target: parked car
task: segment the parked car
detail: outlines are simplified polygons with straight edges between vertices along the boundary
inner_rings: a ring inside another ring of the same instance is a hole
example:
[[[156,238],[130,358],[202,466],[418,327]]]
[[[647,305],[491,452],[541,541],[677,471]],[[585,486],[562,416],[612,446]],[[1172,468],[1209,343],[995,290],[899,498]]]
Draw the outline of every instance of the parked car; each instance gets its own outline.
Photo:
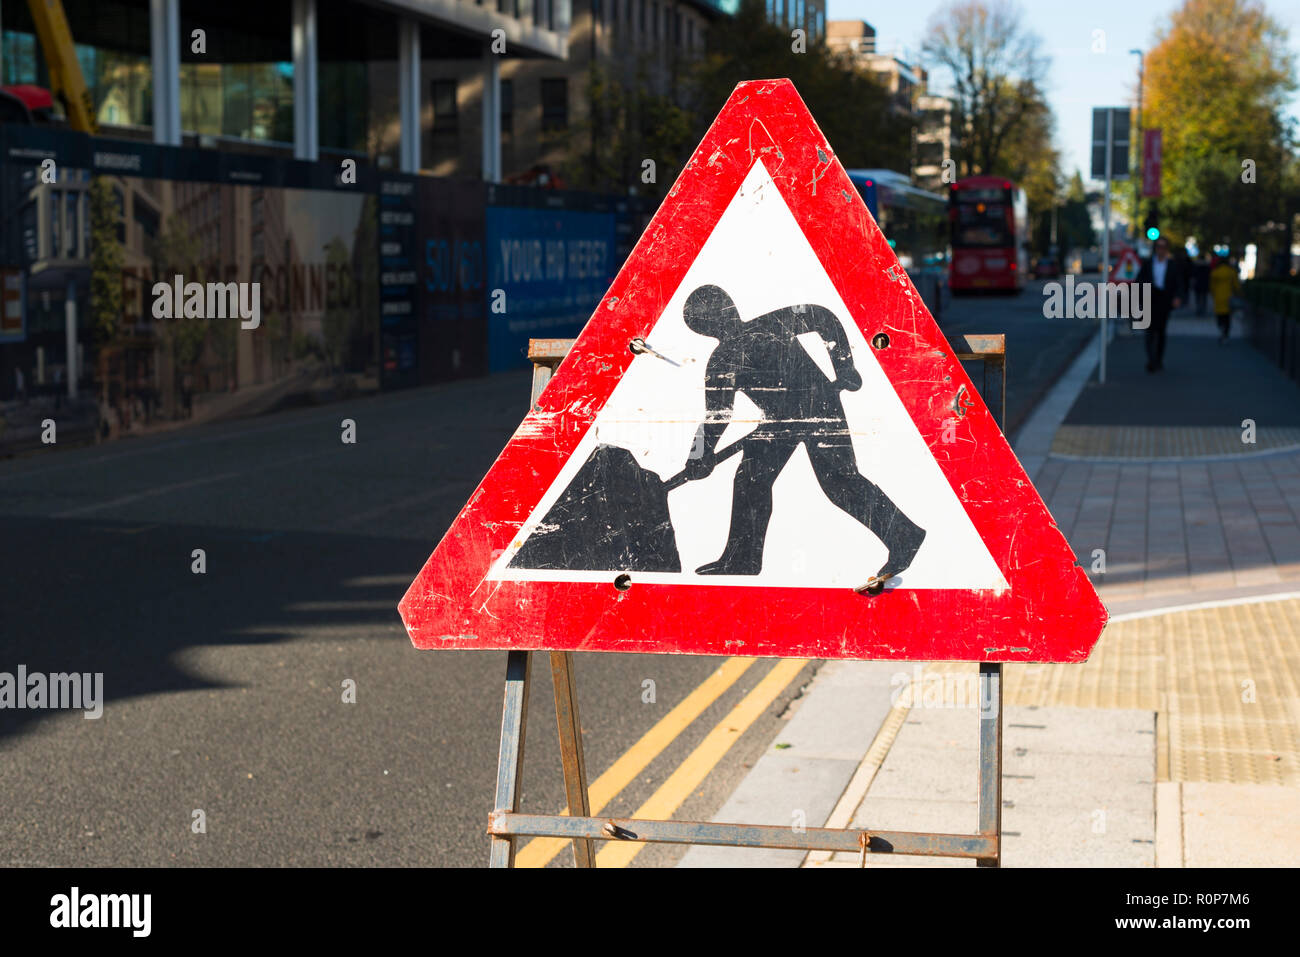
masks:
[[[1059,260],[1053,256],[1045,256],[1039,258],[1036,262],[1034,268],[1034,277],[1040,279],[1050,279],[1059,278],[1061,274],[1061,269]]]

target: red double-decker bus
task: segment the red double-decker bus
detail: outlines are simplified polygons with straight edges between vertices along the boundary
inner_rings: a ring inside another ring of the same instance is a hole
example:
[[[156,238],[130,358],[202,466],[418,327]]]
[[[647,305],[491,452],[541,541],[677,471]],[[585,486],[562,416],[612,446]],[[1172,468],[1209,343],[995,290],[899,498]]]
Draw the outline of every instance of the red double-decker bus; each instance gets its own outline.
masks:
[[[959,180],[949,188],[949,213],[951,228],[951,255],[949,285],[953,293],[985,290],[1000,290],[1016,292],[1023,288],[1028,271],[1027,208],[1024,192],[1010,180],[1001,177],[977,176]]]

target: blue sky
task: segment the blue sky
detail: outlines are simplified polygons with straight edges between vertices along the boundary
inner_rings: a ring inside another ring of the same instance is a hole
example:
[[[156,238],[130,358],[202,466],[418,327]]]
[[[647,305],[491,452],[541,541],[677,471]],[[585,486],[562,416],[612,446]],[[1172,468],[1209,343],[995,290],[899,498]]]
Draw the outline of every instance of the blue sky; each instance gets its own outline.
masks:
[[[1168,14],[1182,4],[1169,0],[1087,0],[1081,3],[1064,0],[1020,0],[1027,24],[1043,41],[1042,53],[1050,59],[1047,87],[1048,98],[1056,117],[1056,142],[1063,155],[1063,169],[1068,177],[1076,167],[1088,178],[1091,109],[1095,106],[1123,106],[1135,101],[1138,57],[1127,52],[1132,48],[1147,49],[1154,45],[1155,28],[1167,21]],[[883,3],[878,0],[828,0],[828,19],[864,19],[876,29],[879,48],[887,51],[896,45],[918,51],[932,13],[949,5],[947,0],[912,0],[906,3]],[[1292,0],[1264,0],[1270,15],[1290,32],[1290,48],[1300,62],[1300,4]],[[1094,30],[1105,31],[1106,53],[1092,53]],[[943,93],[945,79],[932,75],[931,88]],[[1300,118],[1300,98],[1291,99],[1291,115]]]

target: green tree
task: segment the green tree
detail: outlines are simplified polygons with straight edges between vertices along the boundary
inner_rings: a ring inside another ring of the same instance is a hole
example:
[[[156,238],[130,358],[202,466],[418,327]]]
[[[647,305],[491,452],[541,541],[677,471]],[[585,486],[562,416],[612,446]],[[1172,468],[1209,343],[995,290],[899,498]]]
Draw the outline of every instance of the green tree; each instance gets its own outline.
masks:
[[[651,92],[643,64],[636,66],[635,80],[630,83],[622,82],[614,70],[594,63],[587,74],[588,115],[573,143],[587,143],[587,148],[571,153],[568,179],[574,184],[596,190],[626,192],[630,184],[641,194],[660,195],[675,178],[693,146],[690,115],[670,97]],[[647,176],[646,159],[654,160],[653,176]]]
[[[706,55],[691,74],[688,98],[696,126],[691,141],[698,141],[739,82],[758,78],[787,77],[793,82],[843,166],[910,170],[912,122],[904,113],[891,109],[890,93],[872,75],[856,68],[847,55],[835,55],[823,44],[810,45],[803,53],[794,52],[790,32],[767,21],[763,0],[743,0],[734,19],[721,18],[710,27],[706,39]]]
[[[1259,240],[1260,231],[1271,220],[1285,218],[1288,208],[1288,177],[1290,138],[1284,110],[1295,85],[1293,59],[1287,48],[1287,33],[1256,0],[1186,0],[1157,32],[1157,43],[1146,58],[1144,126],[1163,130],[1162,196],[1159,202],[1162,228],[1176,236],[1195,235],[1205,244],[1226,241],[1237,247]]]
[[[149,254],[152,261],[154,275],[171,284],[177,274],[186,282],[203,282],[203,271],[199,261],[200,251],[198,239],[179,215],[172,213],[149,245]],[[173,374],[172,395],[176,394],[184,375],[191,371],[202,351],[208,331],[208,321],[197,318],[185,318],[183,314],[183,302],[176,302],[174,319],[155,320],[155,334],[163,341],[170,356]]]
[[[91,224],[90,281],[90,318],[97,344],[102,347],[116,339],[123,309],[122,290],[122,273],[124,266],[124,251],[117,237],[117,230],[122,215],[108,178],[96,175],[91,181],[89,187],[89,200]]]
[[[1058,212],[1057,233],[1059,247],[1064,253],[1074,248],[1088,248],[1096,244],[1096,237],[1088,207],[1088,198],[1081,174],[1076,168],[1066,189]]]
[[[1052,209],[1060,205],[1065,189],[1060,167],[1060,154],[1054,145],[1055,119],[1046,102],[1039,100],[1030,104],[1022,120],[1008,135],[1006,148],[1002,150],[995,166],[985,172],[1006,177],[1017,183],[1025,191],[1031,226],[1033,248],[1045,253],[1050,245]]]
[[[355,316],[355,306],[346,307],[337,299],[327,305],[322,321],[322,333],[326,357],[332,372],[342,372]],[[335,236],[324,246],[326,267],[338,270],[351,269],[351,261],[346,244],[340,237]]]

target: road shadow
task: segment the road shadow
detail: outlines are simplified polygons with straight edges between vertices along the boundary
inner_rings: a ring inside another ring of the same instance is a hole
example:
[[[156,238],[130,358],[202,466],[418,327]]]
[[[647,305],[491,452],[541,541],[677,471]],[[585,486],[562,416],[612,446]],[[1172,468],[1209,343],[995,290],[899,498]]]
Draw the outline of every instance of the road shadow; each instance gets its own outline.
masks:
[[[396,604],[429,552],[429,544],[417,541],[363,536],[98,521],[59,520],[3,516],[0,527],[10,547],[0,583],[0,602],[6,620],[0,639],[0,670],[12,673],[22,663],[29,673],[103,672],[104,703],[145,695],[229,687],[189,672],[177,660],[186,649],[234,644],[268,644],[287,640],[313,627],[373,629],[378,625],[401,625]],[[0,708],[0,738],[20,733],[52,712]],[[205,574],[194,573],[193,549],[204,549]]]

